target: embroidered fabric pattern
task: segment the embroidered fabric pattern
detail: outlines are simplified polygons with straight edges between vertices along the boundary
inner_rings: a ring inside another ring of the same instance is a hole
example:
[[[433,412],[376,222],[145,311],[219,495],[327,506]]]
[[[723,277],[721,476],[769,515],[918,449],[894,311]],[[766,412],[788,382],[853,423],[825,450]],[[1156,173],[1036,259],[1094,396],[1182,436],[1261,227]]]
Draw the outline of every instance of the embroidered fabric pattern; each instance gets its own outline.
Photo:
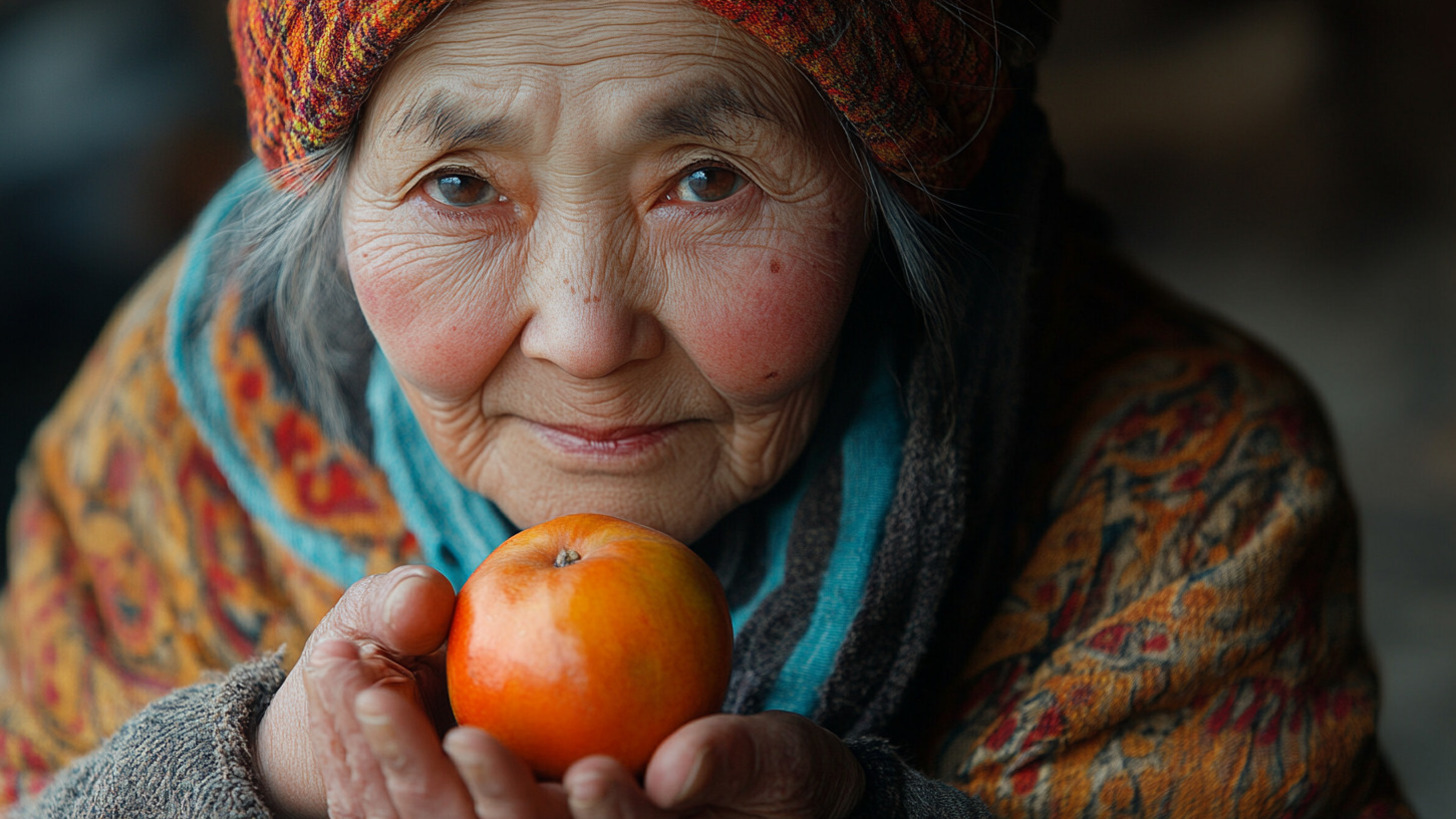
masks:
[[[113,323],[62,403],[42,429],[11,520],[12,580],[0,614],[0,655],[6,660],[0,693],[0,806],[42,789],[50,774],[110,736],[132,713],[169,691],[282,646],[291,665],[313,628],[342,594],[343,585],[293,551],[284,539],[248,514],[179,401],[163,357],[166,309],[175,275],[155,276]],[[404,526],[383,478],[361,454],[324,439],[314,418],[279,396],[256,334],[237,330],[225,309],[208,341],[236,428],[274,496],[308,523],[360,558],[365,574],[420,560],[416,543]]]
[[[1375,749],[1376,677],[1363,649],[1358,618],[1354,511],[1338,481],[1334,450],[1307,396],[1280,364],[1228,333],[1197,333],[1146,318],[1132,324],[1128,349],[1150,352],[1118,356],[1116,367],[1091,380],[1096,389],[1066,399],[1079,410],[1077,450],[1065,453],[1031,553],[954,690],[943,739],[934,752],[939,776],[983,797],[997,816],[1411,816]]]

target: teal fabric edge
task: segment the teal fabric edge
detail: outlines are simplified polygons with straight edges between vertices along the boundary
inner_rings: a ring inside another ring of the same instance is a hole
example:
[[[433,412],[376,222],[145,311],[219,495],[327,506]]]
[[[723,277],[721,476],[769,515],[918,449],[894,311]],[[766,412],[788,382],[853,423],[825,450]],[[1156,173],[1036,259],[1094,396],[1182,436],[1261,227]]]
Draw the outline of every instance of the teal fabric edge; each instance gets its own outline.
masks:
[[[807,479],[798,483],[786,502],[770,508],[767,513],[765,534],[768,544],[764,577],[754,595],[730,612],[735,637],[740,634],[743,628],[766,598],[784,583],[787,549],[796,510],[807,489]],[[812,469],[804,472],[812,474]]]
[[[365,395],[374,431],[374,459],[385,475],[408,528],[416,536],[427,563],[444,573],[458,591],[470,574],[498,545],[517,532],[515,528],[490,500],[464,486],[439,461],[418,423],[382,351],[375,348]]]
[[[186,332],[194,317],[207,306],[203,303],[208,293],[208,268],[218,228],[249,193],[269,183],[260,163],[254,160],[244,165],[213,198],[194,223],[179,279],[169,302],[165,341],[166,363],[182,404],[236,498],[250,517],[268,529],[279,542],[343,587],[366,575],[365,558],[348,552],[338,537],[293,519],[278,503],[264,480],[238,444],[220,382],[209,361],[209,335],[205,326],[194,336]]]
[[[765,709],[787,710],[811,717],[818,707],[820,690],[832,671],[838,653],[862,604],[863,595],[898,479],[907,422],[900,403],[887,346],[880,345],[873,360],[868,387],[841,444],[843,479],[838,537],[822,580],[809,626],[788,659],[764,704]]]

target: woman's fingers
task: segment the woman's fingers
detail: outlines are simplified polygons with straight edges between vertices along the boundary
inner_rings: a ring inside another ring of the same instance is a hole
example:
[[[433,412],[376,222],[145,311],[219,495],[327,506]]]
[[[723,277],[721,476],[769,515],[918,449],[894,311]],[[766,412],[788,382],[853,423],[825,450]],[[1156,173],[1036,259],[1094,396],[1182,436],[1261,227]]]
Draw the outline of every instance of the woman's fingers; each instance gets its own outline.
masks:
[[[715,715],[691,722],[664,741],[649,764],[645,780],[646,795],[656,804],[678,812],[710,807],[725,814],[770,817],[824,817],[834,819],[847,815],[859,801],[864,787],[864,774],[854,755],[836,736],[804,717],[784,712],[767,712],[750,716]]]
[[[382,575],[370,576],[352,585],[313,632],[299,662],[265,712],[258,732],[257,749],[260,778],[269,804],[286,815],[324,816],[325,768],[338,773],[344,763],[342,756],[348,745],[341,734],[326,742],[320,734],[316,739],[313,728],[324,715],[311,713],[324,705],[312,706],[304,676],[315,660],[318,646],[333,640],[350,641],[371,665],[403,668],[421,690],[421,699],[428,712],[447,722],[443,693],[442,650],[454,604],[453,587],[440,573],[423,566],[404,566]],[[351,721],[354,688],[348,698],[326,697],[329,707],[343,707]],[[341,691],[336,685],[330,694]]]
[[[559,785],[538,783],[528,766],[491,736],[475,728],[459,727],[452,730],[446,735],[443,746],[469,791],[477,819],[518,819],[522,817],[545,819],[565,819],[568,815],[565,794]]]
[[[566,819],[565,798],[559,789],[545,789],[536,782],[527,766],[493,739],[474,729],[454,729],[443,745],[432,722],[420,707],[417,692],[402,669],[391,675],[382,658],[362,657],[351,642],[334,640],[319,643],[308,673],[311,713],[326,714],[315,725],[316,741],[329,744],[325,756],[329,816],[372,819]]]
[[[384,791],[382,803],[401,819],[465,819],[476,815],[471,797],[454,765],[444,752],[434,727],[415,703],[401,692],[376,685],[360,692],[354,702],[354,711],[360,731],[381,776]]]
[[[433,653],[443,644],[448,633],[455,598],[454,589],[446,578],[434,569],[420,565],[400,566],[386,574],[367,577],[353,584],[320,624],[311,640],[335,638],[372,642],[385,651],[399,657],[425,656]]]
[[[357,645],[344,640],[326,640],[316,644],[303,670],[309,733],[324,788],[328,815],[334,819],[369,817],[393,819],[387,787],[371,748],[361,731],[354,713],[354,701],[359,694],[376,684],[397,685],[402,681],[398,674],[361,661]]]
[[[562,779],[572,819],[666,819],[679,815],[659,809],[639,787],[634,777],[619,763],[609,757],[598,756],[587,758],[574,763]]]

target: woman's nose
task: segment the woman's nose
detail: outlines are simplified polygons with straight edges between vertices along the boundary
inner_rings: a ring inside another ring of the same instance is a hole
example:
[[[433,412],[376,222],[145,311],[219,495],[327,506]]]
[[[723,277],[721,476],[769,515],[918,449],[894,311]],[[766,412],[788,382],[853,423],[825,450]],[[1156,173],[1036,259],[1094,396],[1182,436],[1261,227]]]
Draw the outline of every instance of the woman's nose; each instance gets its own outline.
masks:
[[[631,361],[650,359],[660,354],[664,344],[664,332],[656,316],[631,281],[622,275],[579,272],[573,275],[554,265],[540,275],[547,280],[535,289],[534,311],[521,332],[520,343],[522,351],[527,357],[552,363],[570,375],[584,379],[605,377]]]

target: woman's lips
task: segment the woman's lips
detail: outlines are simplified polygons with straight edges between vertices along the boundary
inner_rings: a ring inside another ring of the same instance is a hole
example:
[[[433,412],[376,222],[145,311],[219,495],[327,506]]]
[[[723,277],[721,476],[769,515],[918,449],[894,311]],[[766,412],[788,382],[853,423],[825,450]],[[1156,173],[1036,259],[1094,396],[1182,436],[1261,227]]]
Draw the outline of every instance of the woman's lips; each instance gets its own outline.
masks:
[[[676,424],[630,426],[606,428],[533,423],[539,435],[555,448],[568,454],[601,458],[624,457],[637,455],[657,445],[676,428]]]

